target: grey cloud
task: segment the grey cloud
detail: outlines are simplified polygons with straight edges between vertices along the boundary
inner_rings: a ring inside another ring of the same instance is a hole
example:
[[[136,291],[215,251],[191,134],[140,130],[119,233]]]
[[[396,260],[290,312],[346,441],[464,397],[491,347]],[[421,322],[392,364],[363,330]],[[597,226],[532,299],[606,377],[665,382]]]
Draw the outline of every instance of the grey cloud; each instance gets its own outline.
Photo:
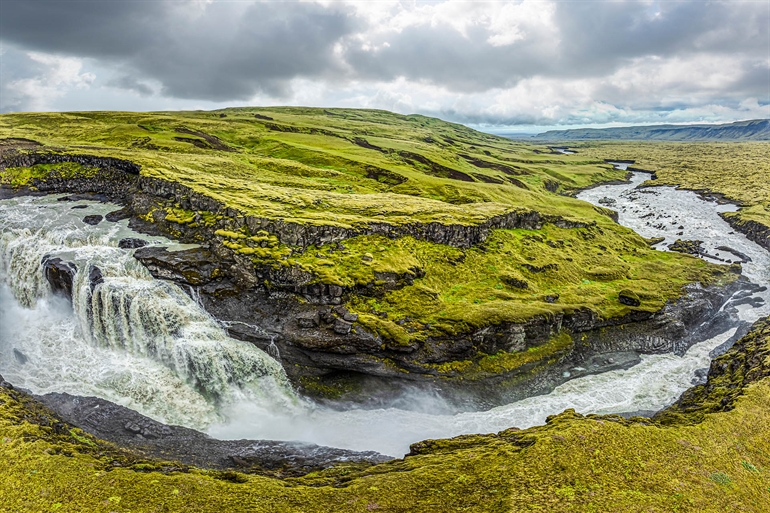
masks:
[[[634,58],[648,56],[666,57],[686,53],[739,53],[743,55],[767,55],[769,22],[767,8],[758,3],[724,2],[660,2],[660,16],[655,16],[656,6],[640,1],[619,2],[557,2],[555,15],[559,41],[555,45],[550,34],[534,34],[529,38],[509,46],[493,47],[486,42],[490,34],[480,28],[465,37],[455,31],[440,25],[413,26],[401,32],[382,35],[379,43],[387,41],[390,46],[376,51],[366,51],[352,44],[347,53],[348,59],[359,72],[370,78],[387,81],[399,77],[429,82],[458,91],[480,91],[511,86],[523,77],[542,76],[573,78],[584,78],[610,74]]]
[[[163,93],[173,97],[223,101],[248,99],[260,90],[275,96],[287,95],[286,82],[295,77],[330,77],[339,70],[333,51],[334,44],[352,29],[351,19],[344,10],[333,6],[328,8],[316,4],[276,3],[227,3],[202,5],[191,2],[163,2],[85,1],[3,0],[3,14],[0,27],[3,39],[32,50],[94,58],[105,66],[116,65],[134,70],[138,78],[157,79],[163,86]]]
[[[0,113],[29,110],[31,106],[28,95],[10,86],[17,81],[32,78],[45,71],[43,66],[29,57],[23,52],[12,46],[5,46],[0,57]]]
[[[532,74],[547,73],[555,66],[546,49],[548,42],[537,39],[524,40],[513,46],[494,47],[488,43],[489,33],[481,28],[470,29],[466,36],[445,27],[437,25],[409,27],[398,34],[383,35],[380,44],[387,42],[389,46],[374,51],[364,50],[359,45],[351,44],[346,51],[347,60],[361,76],[371,80],[388,81],[400,77],[437,84],[453,90],[465,92],[482,91],[495,87],[507,87]]]
[[[142,96],[149,96],[155,93],[150,86],[139,81],[134,77],[126,75],[117,77],[113,78],[106,82],[106,86],[135,92]]]
[[[667,92],[640,94],[640,89],[597,86],[594,100],[654,113],[657,108],[670,109],[685,97],[691,106],[717,101],[735,105],[748,97],[767,98],[770,17],[764,2],[690,1],[555,2],[555,33],[525,26],[526,37],[510,45],[496,47],[489,44],[490,31],[481,25],[471,25],[464,35],[441,23],[414,24],[399,31],[375,31],[351,8],[333,3],[326,5],[291,2],[233,2],[85,0],[3,0],[0,27],[3,41],[20,50],[3,58],[3,83],[34,72],[35,66],[19,52],[31,50],[85,58],[116,76],[105,84],[147,95],[157,93],[168,98],[222,102],[247,101],[257,93],[291,100],[291,79],[302,78],[328,84],[391,82],[401,77],[413,82],[437,86],[462,95],[483,95],[490,91],[512,87],[524,79],[535,77],[558,80],[589,79],[598,82],[639,58],[693,57],[701,54],[727,55],[744,65],[727,91],[712,90],[686,78]],[[514,114],[475,114],[443,106],[434,113],[460,121],[493,124],[555,122],[536,113]],[[23,108],[23,102],[5,89],[2,109]],[[379,49],[375,51],[361,48],[361,34]],[[160,84],[160,91],[154,91],[146,83]]]

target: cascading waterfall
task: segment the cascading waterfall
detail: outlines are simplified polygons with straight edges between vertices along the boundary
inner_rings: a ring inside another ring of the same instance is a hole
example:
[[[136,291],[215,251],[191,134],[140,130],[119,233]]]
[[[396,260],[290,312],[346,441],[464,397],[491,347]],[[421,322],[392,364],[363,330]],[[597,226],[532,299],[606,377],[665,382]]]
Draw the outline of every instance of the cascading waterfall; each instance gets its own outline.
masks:
[[[641,363],[633,367],[574,379],[548,393],[485,411],[447,414],[447,405],[435,404],[436,398],[414,395],[402,400],[411,410],[393,408],[339,411],[309,406],[294,395],[278,362],[250,344],[229,339],[194,299],[172,284],[153,279],[128,251],[117,248],[119,238],[136,236],[123,222],[86,226],[80,221],[84,212],[50,198],[0,200],[0,374],[17,385],[39,393],[62,391],[80,395],[97,395],[163,421],[203,429],[220,438],[299,440],[359,450],[375,450],[392,455],[404,454],[410,444],[419,440],[537,425],[548,416],[572,407],[583,413],[610,413],[661,409],[676,399],[692,382],[697,370],[709,366],[709,352],[729,339],[735,328],[693,346],[682,358],[673,354],[643,355]],[[637,174],[629,184],[598,187],[579,196],[595,203],[607,196],[616,201],[621,223],[648,237],[664,236],[671,242],[684,230],[684,238],[703,239],[712,254],[723,244],[752,257],[743,267],[745,275],[758,284],[770,283],[770,254],[731,229],[716,213],[713,205],[688,192],[661,187],[642,195],[635,188],[645,177]],[[41,269],[41,261],[47,254],[77,265],[72,302],[52,295]],[[747,303],[736,307],[742,320],[750,322],[770,312],[767,302],[756,309]],[[115,207],[88,203],[88,214],[104,214]],[[104,282],[93,285],[89,275],[93,265],[100,269]],[[648,226],[650,211],[662,217],[654,226]],[[755,294],[757,302],[770,299],[767,291]],[[259,326],[248,326],[262,336],[267,336]],[[142,236],[169,245],[171,241]]]
[[[203,427],[217,419],[217,408],[229,402],[246,401],[274,409],[290,410],[301,405],[279,363],[253,345],[229,338],[215,321],[175,285],[157,280],[125,250],[117,248],[118,234],[125,226],[105,222],[99,227],[86,226],[80,220],[82,210],[73,211],[51,199],[43,200],[20,199],[0,203],[0,278],[21,307],[37,311],[41,318],[36,326],[26,326],[26,332],[15,329],[20,323],[12,315],[13,306],[3,306],[3,327],[0,351],[23,355],[32,362],[22,364],[3,354],[5,360],[16,364],[14,368],[2,368],[7,378],[36,391],[49,391],[48,387],[40,387],[41,373],[30,368],[70,358],[73,348],[92,353],[94,369],[71,367],[69,383],[81,381],[79,385],[55,389],[81,394],[116,396],[124,403],[128,392],[129,403],[162,420]],[[75,265],[71,312],[67,315],[67,303],[54,297],[42,269],[43,259],[54,257]],[[32,339],[36,336],[44,337],[44,344],[53,338],[66,339],[73,345],[69,348],[53,343],[58,354],[42,354]],[[96,359],[107,353],[134,362],[121,372],[115,372]],[[157,406],[180,392],[191,405],[178,404],[178,412]],[[146,372],[153,373],[155,386],[142,390],[141,378]],[[55,315],[60,319],[56,327],[47,326],[45,315]],[[102,276],[99,283],[92,282],[91,272],[97,268]],[[107,206],[92,205],[90,212]]]

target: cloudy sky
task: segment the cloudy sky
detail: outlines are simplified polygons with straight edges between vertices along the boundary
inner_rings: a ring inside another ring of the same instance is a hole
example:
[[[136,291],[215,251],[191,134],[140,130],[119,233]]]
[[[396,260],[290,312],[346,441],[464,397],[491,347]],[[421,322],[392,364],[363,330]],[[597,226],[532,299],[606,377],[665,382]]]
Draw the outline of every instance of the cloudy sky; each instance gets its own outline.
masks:
[[[0,111],[209,109],[245,105],[299,105],[380,108],[405,113],[419,112],[494,130],[537,130],[543,127],[651,123],[718,122],[770,117],[770,2],[645,0],[432,1],[72,0],[0,0]]]

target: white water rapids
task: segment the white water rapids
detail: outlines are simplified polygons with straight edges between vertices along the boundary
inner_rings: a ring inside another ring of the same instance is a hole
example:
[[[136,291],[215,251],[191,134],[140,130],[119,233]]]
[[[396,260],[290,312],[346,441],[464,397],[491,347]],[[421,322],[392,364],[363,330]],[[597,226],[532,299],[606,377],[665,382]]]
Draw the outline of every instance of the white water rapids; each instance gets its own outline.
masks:
[[[128,251],[116,247],[120,238],[133,236],[170,245],[170,241],[135,234],[126,227],[126,221],[89,226],[81,221],[84,214],[105,214],[116,207],[80,200],[87,208],[73,210],[71,202],[58,202],[55,197],[0,200],[0,372],[7,380],[34,393],[61,392],[102,397],[162,421],[201,429],[218,438],[297,440],[356,450],[373,450],[396,456],[407,452],[409,444],[424,439],[497,431],[514,426],[522,428],[543,423],[546,417],[572,407],[583,413],[627,412],[665,408],[690,386],[696,370],[708,367],[710,351],[732,337],[735,328],[692,347],[682,358],[674,355],[645,355],[636,367],[573,379],[542,396],[533,397],[486,411],[447,414],[436,398],[410,397],[411,408],[337,411],[318,407],[296,396],[277,362],[252,345],[228,338],[218,324],[175,285],[153,279]],[[580,195],[593,203],[610,196],[622,207],[620,221],[649,237],[659,234],[674,240],[678,231],[685,231],[683,238],[704,240],[711,254],[712,248],[723,244],[749,255],[753,261],[744,265],[744,274],[758,284],[770,283],[770,254],[731,229],[715,212],[715,204],[704,201],[692,193],[661,187],[651,194],[634,191],[643,178],[635,175],[633,183],[595,188]],[[52,295],[40,262],[48,255],[77,264],[73,304]],[[672,216],[664,228],[647,227],[647,210]],[[739,307],[742,319],[751,321],[770,312],[767,304],[759,308]],[[94,264],[103,272],[104,282],[91,290],[89,271]]]

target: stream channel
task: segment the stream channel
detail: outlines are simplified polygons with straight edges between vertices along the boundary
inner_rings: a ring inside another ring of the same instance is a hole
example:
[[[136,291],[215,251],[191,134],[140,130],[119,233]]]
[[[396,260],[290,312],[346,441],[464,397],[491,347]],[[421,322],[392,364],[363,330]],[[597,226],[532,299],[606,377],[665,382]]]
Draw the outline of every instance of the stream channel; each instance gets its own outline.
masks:
[[[438,398],[417,395],[403,399],[405,408],[331,410],[300,397],[292,389],[278,361],[249,343],[227,338],[224,329],[187,294],[174,284],[155,279],[132,257],[132,250],[117,247],[121,238],[134,237],[173,248],[173,241],[132,232],[124,221],[88,225],[82,221],[84,215],[105,215],[117,206],[89,201],[63,202],[57,196],[12,198],[0,201],[0,372],[8,381],[35,394],[58,392],[104,398],[160,421],[198,429],[220,439],[300,440],[335,447],[400,456],[409,451],[409,444],[429,438],[445,438],[462,434],[495,432],[511,427],[524,428],[544,423],[546,417],[572,407],[580,413],[654,412],[672,403],[685,390],[703,379],[714,350],[721,347],[735,335],[738,326],[693,346],[682,357],[671,354],[641,355],[641,362],[631,368],[571,379],[548,393],[484,411],[449,413]],[[596,187],[581,193],[578,198],[619,211],[619,222],[648,238],[666,237],[656,248],[663,250],[677,238],[703,241],[707,260],[743,261],[743,275],[758,285],[770,284],[770,253],[735,231],[717,214],[737,207],[706,200],[691,192],[667,187],[639,188],[649,175],[635,171],[629,183]],[[51,256],[76,265],[72,303],[52,293],[41,262]],[[743,325],[770,314],[770,296],[766,290],[747,297],[734,298],[732,307]],[[93,280],[96,267],[102,277]]]

